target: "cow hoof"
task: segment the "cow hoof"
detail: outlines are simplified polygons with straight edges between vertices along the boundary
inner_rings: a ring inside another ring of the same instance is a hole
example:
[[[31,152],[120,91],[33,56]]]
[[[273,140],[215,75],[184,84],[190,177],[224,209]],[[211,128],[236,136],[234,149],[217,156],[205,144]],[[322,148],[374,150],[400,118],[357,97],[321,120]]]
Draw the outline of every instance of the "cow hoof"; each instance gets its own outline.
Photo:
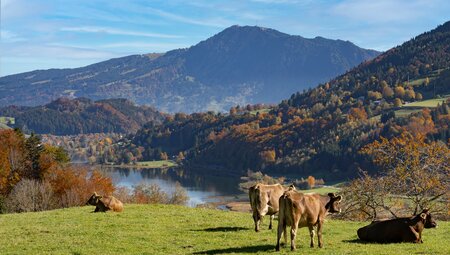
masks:
[[[276,247],[276,251],[280,251],[280,246],[278,244]]]

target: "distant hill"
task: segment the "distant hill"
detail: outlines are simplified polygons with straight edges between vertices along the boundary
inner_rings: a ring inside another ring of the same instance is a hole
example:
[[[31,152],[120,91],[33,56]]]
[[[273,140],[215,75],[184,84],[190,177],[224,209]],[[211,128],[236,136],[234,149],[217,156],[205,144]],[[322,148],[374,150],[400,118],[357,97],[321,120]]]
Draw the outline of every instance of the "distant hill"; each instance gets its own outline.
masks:
[[[348,41],[326,39],[321,37],[311,39],[290,35],[268,28],[245,26],[232,26],[206,40],[186,49],[173,50],[163,54],[134,55],[110,60],[80,68],[40,70],[8,76],[0,78],[0,106],[14,105],[31,106],[42,105],[63,96],[68,97],[84,97],[96,100],[110,98],[127,98],[139,104],[148,104],[166,112],[194,112],[211,110],[226,111],[232,106],[259,103],[275,103],[295,92],[308,88],[320,82],[324,82],[348,70],[362,62],[376,57],[380,52],[360,48]]]
[[[121,133],[127,133],[134,132],[150,121],[157,123],[162,121],[164,117],[163,114],[148,106],[137,106],[129,100],[123,99],[113,99],[94,101],[84,98],[73,99],[61,98],[43,106],[30,107],[22,106],[12,106],[0,108],[0,116],[15,117],[15,124],[11,126],[41,134],[68,135],[84,133],[106,133],[110,132]]]
[[[129,151],[138,146],[146,149],[141,154],[143,160],[158,159],[163,151],[170,157],[186,158],[185,165],[225,174],[245,175],[248,169],[259,170],[276,175],[299,176],[307,177],[311,175],[322,178],[326,181],[342,181],[358,175],[360,169],[374,173],[378,168],[370,164],[370,159],[358,152],[365,145],[383,137],[388,138],[396,137],[405,132],[415,135],[425,136],[429,141],[438,140],[448,143],[450,135],[450,22],[448,22],[433,30],[422,34],[405,43],[386,52],[374,59],[364,63],[346,73],[307,91],[296,93],[276,106],[269,109],[255,109],[255,107],[233,107],[229,114],[199,113],[188,115],[177,115],[160,125],[146,125],[129,139],[134,146],[126,146]]]

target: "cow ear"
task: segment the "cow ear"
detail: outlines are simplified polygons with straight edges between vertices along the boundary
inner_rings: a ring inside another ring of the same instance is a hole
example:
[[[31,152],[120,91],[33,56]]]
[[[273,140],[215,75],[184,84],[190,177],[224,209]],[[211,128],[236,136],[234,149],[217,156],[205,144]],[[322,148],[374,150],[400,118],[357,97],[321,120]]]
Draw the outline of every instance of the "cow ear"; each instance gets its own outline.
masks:
[[[422,212],[423,213],[428,213],[429,212],[429,208],[424,208]]]
[[[333,193],[328,193],[328,195],[330,198],[334,198],[335,196],[335,194]]]
[[[102,196],[97,196],[97,198],[102,199],[104,197]]]
[[[427,216],[426,213],[422,213],[421,212],[420,217],[425,220]]]

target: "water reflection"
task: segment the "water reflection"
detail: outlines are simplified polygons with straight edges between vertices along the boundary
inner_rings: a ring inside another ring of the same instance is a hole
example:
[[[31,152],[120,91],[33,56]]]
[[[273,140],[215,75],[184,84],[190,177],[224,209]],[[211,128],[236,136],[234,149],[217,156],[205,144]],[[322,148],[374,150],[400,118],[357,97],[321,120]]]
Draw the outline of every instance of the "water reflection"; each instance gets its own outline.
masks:
[[[239,178],[224,177],[214,176],[206,174],[200,174],[194,170],[188,170],[180,168],[152,169],[119,168],[111,168],[105,172],[110,176],[115,184],[119,186],[123,186],[131,188],[136,185],[142,183],[159,185],[165,192],[170,193],[174,191],[176,182],[178,182],[186,189],[190,199],[188,203],[189,206],[195,206],[204,203],[217,201],[217,196],[223,196],[236,195],[240,193],[238,188]]]

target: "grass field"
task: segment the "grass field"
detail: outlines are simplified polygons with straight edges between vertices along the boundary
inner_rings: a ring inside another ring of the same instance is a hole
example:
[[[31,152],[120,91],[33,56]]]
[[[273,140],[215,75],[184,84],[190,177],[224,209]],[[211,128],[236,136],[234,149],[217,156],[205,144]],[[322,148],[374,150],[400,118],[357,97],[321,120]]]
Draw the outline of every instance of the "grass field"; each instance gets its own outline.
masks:
[[[425,230],[423,234],[424,244],[367,244],[357,241],[356,230],[366,223],[329,220],[325,223],[323,232],[324,240],[324,248],[309,248],[309,236],[307,228],[300,229],[297,236],[297,253],[291,253],[289,247],[284,247],[281,252],[275,252],[276,230],[267,230],[268,219],[264,222],[260,233],[254,233],[252,220],[249,213],[228,212],[215,210],[166,205],[126,205],[123,213],[91,213],[94,207],[82,207],[35,213],[0,215],[0,254],[247,254],[251,253],[264,254],[422,254],[450,254],[448,239],[450,228],[449,222],[438,222],[438,229]]]
[[[259,112],[260,114],[262,113],[266,113],[270,112],[271,108],[265,108],[263,109],[250,111],[250,114],[255,115]]]
[[[146,161],[138,162],[137,161],[136,166],[140,167],[151,168],[157,168],[170,167],[177,166],[176,162],[169,160],[161,160],[157,161]]]
[[[442,104],[442,102],[446,101],[448,97],[444,97],[444,98],[431,99],[427,100],[410,103],[403,106],[404,107],[437,107],[438,104]]]
[[[339,192],[339,190],[341,189],[330,186],[325,186],[327,187],[322,187],[313,189],[305,190],[298,190],[299,192],[306,193],[311,193],[311,192],[320,194],[325,195],[329,193],[332,193]]]

